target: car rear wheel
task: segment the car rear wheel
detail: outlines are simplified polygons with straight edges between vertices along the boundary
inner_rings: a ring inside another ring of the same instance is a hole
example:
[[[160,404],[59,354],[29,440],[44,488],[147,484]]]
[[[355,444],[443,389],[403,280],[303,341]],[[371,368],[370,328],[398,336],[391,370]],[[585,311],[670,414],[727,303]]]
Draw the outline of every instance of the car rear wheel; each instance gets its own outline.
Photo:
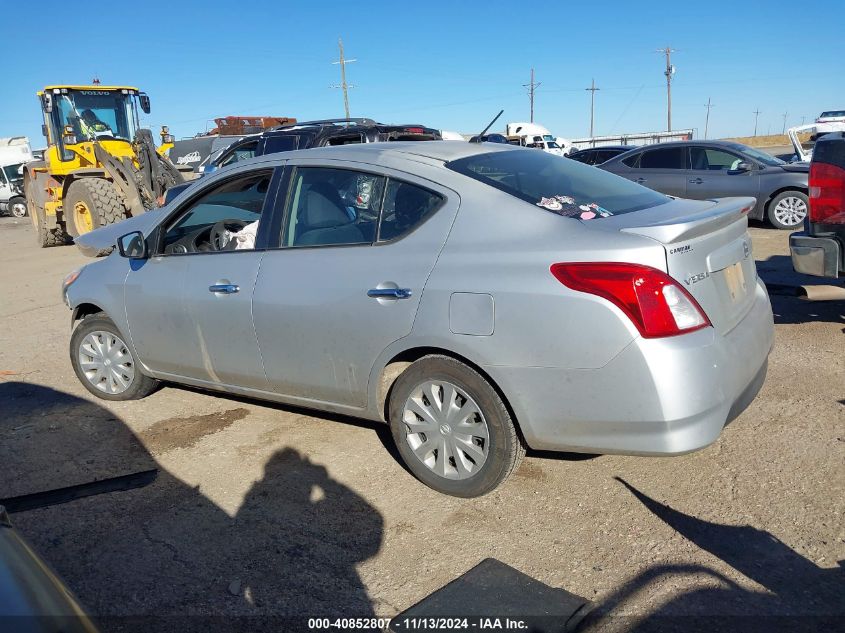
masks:
[[[784,230],[793,230],[800,227],[803,223],[808,211],[808,199],[807,195],[799,191],[786,191],[776,196],[769,202],[767,214],[769,220],[776,228]]]
[[[508,410],[498,393],[480,374],[461,362],[447,356],[433,355],[424,357],[411,365],[398,378],[391,391],[389,406],[389,419],[393,438],[407,467],[421,481],[439,492],[460,497],[476,497],[492,491],[516,470],[526,451]]]
[[[70,345],[70,356],[72,365],[77,376],[88,391],[100,398],[108,400],[129,400],[142,398],[154,392],[159,382],[143,374],[126,342],[114,323],[102,313],[85,317],[72,334]]]

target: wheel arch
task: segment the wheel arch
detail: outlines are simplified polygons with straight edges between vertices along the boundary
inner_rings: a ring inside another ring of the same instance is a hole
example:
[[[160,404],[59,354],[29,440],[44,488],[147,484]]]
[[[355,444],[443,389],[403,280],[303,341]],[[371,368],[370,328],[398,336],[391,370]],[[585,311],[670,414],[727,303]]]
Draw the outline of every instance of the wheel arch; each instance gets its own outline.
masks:
[[[70,173],[63,179],[62,186],[62,199],[66,198],[69,187],[76,181],[86,178],[97,178],[108,179],[104,170],[96,168],[84,168]]]
[[[91,315],[100,313],[107,314],[102,308],[93,303],[83,302],[73,308],[71,321],[72,325],[86,317]]]
[[[381,368],[378,372],[375,393],[376,407],[380,420],[386,422],[388,418],[388,408],[389,398],[396,381],[406,368],[416,361],[426,356],[435,355],[447,356],[468,366],[484,378],[498,394],[507,409],[518,432],[522,437],[519,420],[513,407],[505,393],[494,378],[477,363],[463,355],[454,351],[433,345],[421,345],[404,349],[395,353]]]
[[[784,192],[795,191],[805,194],[803,195],[809,195],[808,187],[803,186],[796,184],[792,184],[790,185],[785,185],[769,193],[764,205],[764,212],[768,213],[769,206],[773,199]]]

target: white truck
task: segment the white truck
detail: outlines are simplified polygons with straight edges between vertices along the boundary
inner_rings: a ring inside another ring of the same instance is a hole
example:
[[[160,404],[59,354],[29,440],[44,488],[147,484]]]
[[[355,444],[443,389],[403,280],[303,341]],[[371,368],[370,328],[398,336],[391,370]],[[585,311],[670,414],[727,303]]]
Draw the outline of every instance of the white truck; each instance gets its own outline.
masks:
[[[536,123],[516,122],[506,124],[506,136],[511,143],[523,146],[539,148],[546,152],[561,156],[569,154],[573,149],[570,141],[562,137],[554,137],[548,129]]]
[[[845,131],[845,121],[831,120],[825,121],[821,121],[824,115],[829,113],[824,113],[817,122],[810,124],[792,127],[787,130],[787,134],[793,147],[794,155],[792,162],[811,162],[813,151],[816,139],[825,134],[836,132],[841,132]],[[809,141],[808,146],[803,145],[797,135],[801,133],[808,133],[811,135]]]
[[[27,208],[22,188],[22,168],[25,163],[34,159],[28,139],[24,137],[13,137],[9,138],[0,138],[0,213],[9,213],[17,217],[24,217],[27,213]]]

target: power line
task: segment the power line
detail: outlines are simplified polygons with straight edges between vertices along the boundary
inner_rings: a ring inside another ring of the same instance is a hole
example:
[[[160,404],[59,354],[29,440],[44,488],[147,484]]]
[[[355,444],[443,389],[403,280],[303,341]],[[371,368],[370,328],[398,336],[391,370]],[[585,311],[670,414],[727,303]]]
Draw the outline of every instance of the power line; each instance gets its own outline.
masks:
[[[714,107],[711,103],[711,99],[712,98],[708,97],[708,101],[705,106],[707,110],[706,119],[705,125],[704,140],[707,140],[708,136],[709,121],[710,109]]]
[[[672,127],[671,122],[671,82],[672,78],[675,73],[675,68],[671,63],[671,53],[678,51],[667,46],[666,48],[656,50],[659,53],[665,54],[666,62],[666,66],[664,74],[666,78],[667,96],[667,131],[671,132]]]
[[[350,118],[350,114],[348,96],[348,89],[353,88],[355,85],[347,84],[345,72],[346,64],[355,62],[358,59],[345,59],[342,39],[338,38],[339,54],[339,60],[331,63],[335,65],[339,64],[341,69],[341,84],[330,86],[333,88],[341,88],[343,92],[345,115],[346,119]]]
[[[595,82],[593,78],[591,81],[591,87],[584,89],[591,92],[590,124],[590,138],[594,137],[594,99],[596,91],[600,90],[600,88],[595,87]]]
[[[754,132],[753,136],[756,137],[757,135],[757,130],[758,118],[760,113],[762,113],[758,109],[754,111],[755,116],[754,131]]]
[[[524,87],[528,88],[529,99],[530,105],[530,122],[533,123],[534,115],[534,97],[536,88],[542,84],[540,83],[535,83],[534,78],[534,69],[532,66],[531,70],[530,79],[530,84],[523,84]]]

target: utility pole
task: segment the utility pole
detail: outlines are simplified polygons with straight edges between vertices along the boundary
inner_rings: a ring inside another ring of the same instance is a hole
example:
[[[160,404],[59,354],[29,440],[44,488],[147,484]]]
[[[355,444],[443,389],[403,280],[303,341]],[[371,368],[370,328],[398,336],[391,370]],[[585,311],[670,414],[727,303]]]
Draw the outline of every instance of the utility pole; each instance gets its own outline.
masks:
[[[350,114],[348,96],[348,89],[353,88],[355,85],[347,84],[345,72],[345,68],[346,64],[355,62],[358,59],[345,59],[342,39],[338,38],[339,52],[339,60],[331,63],[335,65],[339,64],[341,69],[341,83],[330,86],[333,88],[341,88],[343,92],[345,114],[345,118],[350,119]]]
[[[757,132],[758,118],[760,113],[759,109],[754,111],[755,117],[754,132],[753,136],[755,137],[757,136]]]
[[[711,98],[708,97],[708,101],[705,106],[707,110],[705,127],[704,140],[707,140],[708,136],[709,119],[710,109],[714,106],[711,103]]]
[[[782,115],[783,117],[783,127],[782,134],[785,134],[786,126],[786,122],[788,114],[788,112],[787,112]]]
[[[805,124],[806,116],[802,116],[801,119],[801,125],[803,126]]]
[[[666,62],[666,68],[664,74],[666,78],[667,86],[667,131],[671,132],[672,127],[671,122],[671,79],[675,72],[675,68],[671,63],[671,53],[677,51],[667,46],[667,47],[658,50],[657,52],[665,54]]]
[[[600,88],[595,87],[595,82],[593,78],[591,81],[591,87],[584,89],[591,92],[591,98],[590,121],[590,138],[593,138],[594,134],[594,99],[596,91],[600,90]]]
[[[531,68],[530,83],[528,84],[523,84],[524,87],[528,88],[529,99],[530,105],[530,122],[534,123],[533,122],[534,116],[534,99],[535,89],[541,85],[540,83],[535,83],[534,78],[534,67]]]

